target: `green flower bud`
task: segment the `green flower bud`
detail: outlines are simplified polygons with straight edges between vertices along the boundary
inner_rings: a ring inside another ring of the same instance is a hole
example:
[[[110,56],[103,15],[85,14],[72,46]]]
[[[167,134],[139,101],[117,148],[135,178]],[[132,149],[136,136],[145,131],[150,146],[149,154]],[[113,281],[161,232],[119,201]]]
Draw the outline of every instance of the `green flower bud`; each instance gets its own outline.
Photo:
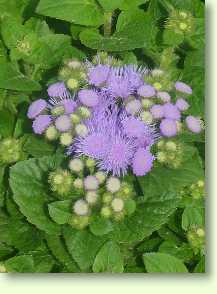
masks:
[[[99,184],[103,184],[104,183],[106,178],[106,174],[102,171],[97,171],[99,172],[96,172],[95,176],[97,179],[99,183]]]
[[[68,146],[72,144],[73,140],[73,137],[71,133],[65,132],[66,133],[62,133],[60,136],[60,144],[64,146]]]
[[[65,112],[64,106],[60,105],[58,106],[56,106],[52,108],[51,113],[53,116],[59,116],[64,114]]]
[[[79,82],[75,79],[71,78],[66,82],[68,83],[66,83],[68,88],[72,90],[74,90],[78,88],[79,84]]]
[[[72,177],[68,171],[67,170],[59,169],[55,171],[50,173],[49,176],[48,181],[50,185],[51,190],[56,193],[63,198],[70,196],[72,189],[73,181]]]
[[[95,167],[96,163],[97,162],[93,159],[88,157],[85,161],[85,164],[87,168],[92,169]]]
[[[162,89],[162,84],[158,82],[154,82],[156,83],[153,83],[154,88],[159,91],[160,90]]]
[[[80,199],[76,201],[73,206],[73,210],[75,214],[81,216],[85,216],[89,214],[89,207],[87,201],[83,199]]]
[[[88,133],[88,130],[85,124],[80,124],[82,123],[78,124],[75,126],[75,131],[77,135],[82,137],[86,137]]]
[[[124,201],[120,198],[114,198],[111,203],[111,206],[114,212],[121,212],[124,208]]]
[[[123,220],[123,219],[125,215],[124,211],[120,211],[122,212],[116,212],[113,216],[115,221],[119,222],[119,221]]]
[[[195,253],[196,254],[198,254],[200,252],[202,254],[204,254],[205,248],[205,232],[203,228],[194,228],[189,231],[188,230],[187,237],[189,242]]]
[[[140,119],[144,122],[148,124],[151,124],[153,122],[153,118],[151,113],[148,111],[142,111],[140,114]]]
[[[81,190],[83,190],[84,184],[82,179],[78,178],[74,180],[73,185],[76,189]]]
[[[72,171],[76,173],[81,173],[79,172],[83,171],[84,165],[83,161],[81,159],[77,158],[74,158],[70,160],[69,165],[69,169]]]
[[[84,119],[90,118],[91,116],[91,110],[87,107],[83,106],[79,106],[81,107],[78,107],[77,111],[80,116]]]
[[[109,192],[105,192],[102,196],[102,202],[105,204],[110,204],[113,198],[113,194]]]
[[[141,102],[144,109],[148,109],[153,105],[153,101],[150,99],[142,99],[142,101]]]
[[[98,197],[98,195],[96,191],[87,191],[85,197],[85,198],[89,205],[93,205],[97,203]]]
[[[159,162],[162,163],[166,163],[167,159],[166,153],[162,151],[159,152],[158,151],[156,157]]]
[[[158,149],[163,149],[165,145],[165,144],[164,140],[160,140],[157,144]]]
[[[176,143],[172,141],[169,141],[165,143],[165,146],[166,150],[171,151],[176,151],[177,150],[177,146]]]
[[[69,221],[69,224],[76,229],[82,230],[83,229],[88,226],[89,222],[90,221],[89,216],[83,216],[73,215]]]
[[[73,124],[79,124],[81,121],[81,119],[77,114],[73,113],[69,115],[71,116],[70,117]]]
[[[52,125],[48,127],[45,132],[45,137],[50,141],[56,140],[59,136],[59,133],[55,127],[55,126]]]
[[[23,155],[21,142],[19,140],[12,138],[6,138],[1,141],[0,142],[0,163],[7,164],[13,163],[18,161],[23,158],[22,157]]]
[[[112,211],[110,207],[106,206],[105,206],[101,208],[101,212],[100,212],[102,216],[106,218],[110,218],[112,214]]]

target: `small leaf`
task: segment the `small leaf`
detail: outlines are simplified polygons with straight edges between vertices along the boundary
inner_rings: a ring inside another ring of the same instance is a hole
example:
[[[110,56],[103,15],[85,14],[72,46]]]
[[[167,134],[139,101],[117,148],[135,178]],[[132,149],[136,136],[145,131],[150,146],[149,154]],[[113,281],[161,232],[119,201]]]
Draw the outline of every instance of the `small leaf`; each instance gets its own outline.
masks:
[[[16,256],[9,259],[5,262],[5,266],[7,271],[10,272],[26,273],[30,273],[34,272],[34,260],[32,256],[30,255],[23,255],[21,256]]]
[[[108,234],[109,232],[113,230],[112,222],[108,219],[106,219],[100,216],[95,216],[91,221],[90,226],[90,230],[94,235],[99,236]]]
[[[113,241],[107,241],[109,242],[105,243],[98,253],[95,259],[93,266],[93,272],[97,273],[100,272],[118,273],[122,273],[124,268],[123,265],[123,258],[121,254],[119,246]]]
[[[28,135],[28,136],[24,144],[23,149],[26,152],[36,158],[40,157],[45,156],[51,155],[54,151],[55,147],[51,144],[47,142],[42,138],[38,137],[35,135]]]
[[[143,258],[144,262],[147,272],[152,273],[187,273],[188,271],[186,267],[182,261],[175,257],[168,254],[162,253],[147,253],[143,255]]]
[[[63,224],[67,223],[70,218],[72,214],[71,201],[69,200],[65,200],[63,201],[56,201],[49,204],[48,205],[49,214],[54,221],[59,224]]]
[[[198,209],[200,208],[194,207],[189,206],[185,208],[183,213],[182,216],[182,226],[183,230],[187,231],[189,229],[195,226],[198,227],[200,227],[204,225],[204,218],[203,209]]]

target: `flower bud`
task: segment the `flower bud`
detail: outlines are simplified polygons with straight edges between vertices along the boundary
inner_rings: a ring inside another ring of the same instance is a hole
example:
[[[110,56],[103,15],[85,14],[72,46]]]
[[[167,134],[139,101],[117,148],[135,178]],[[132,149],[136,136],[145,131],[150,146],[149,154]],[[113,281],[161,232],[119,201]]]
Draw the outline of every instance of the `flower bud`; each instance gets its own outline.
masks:
[[[88,203],[88,204],[92,205],[96,203],[98,199],[98,195],[96,191],[87,191],[87,194],[86,192],[85,198]]]
[[[114,198],[111,203],[111,206],[115,213],[116,212],[121,212],[124,208],[124,201],[120,198]]]
[[[73,140],[72,134],[70,133],[65,132],[67,133],[62,133],[60,136],[60,144],[64,146],[68,146],[72,144]]]
[[[84,180],[84,186],[86,190],[97,190],[99,185],[99,183],[96,177],[94,176],[88,175],[90,176],[87,176]]]
[[[83,106],[79,106],[81,107],[78,107],[77,111],[80,116],[84,119],[87,119],[91,117],[91,110],[87,107]]]
[[[157,159],[160,163],[165,163],[167,161],[167,157],[165,152],[161,151],[156,153],[158,154],[156,155]]]
[[[171,151],[176,151],[177,150],[177,146],[176,143],[172,141],[169,141],[165,143],[165,146],[166,150]]]
[[[69,165],[69,169],[74,172],[76,173],[80,173],[83,170],[84,166],[83,162],[82,160],[78,158],[73,158],[75,159],[70,160]]]
[[[88,133],[88,129],[87,129],[86,125],[82,124],[77,124],[75,127],[75,131],[77,135],[82,137],[86,137]]]
[[[56,127],[52,125],[50,126],[49,126],[45,132],[45,137],[50,141],[56,140],[59,136],[59,134],[56,128],[54,128]]]
[[[110,218],[112,214],[112,211],[110,207],[106,206],[104,206],[103,208],[102,206],[101,212],[100,212],[103,217],[106,218]]]
[[[95,176],[97,179],[99,183],[99,184],[103,184],[106,178],[106,174],[102,171],[97,171],[99,172],[96,172]]]
[[[109,192],[105,192],[102,196],[102,200],[104,204],[110,204],[113,198],[113,197],[112,193]]]
[[[69,221],[69,224],[76,229],[80,229],[81,230],[88,226],[89,222],[89,216],[85,216],[73,215]]]
[[[116,177],[111,176],[111,177],[107,179],[106,184],[107,191],[112,192],[110,193],[115,193],[119,191],[121,187],[121,185],[120,180]]]
[[[70,114],[70,116],[71,122],[75,125],[80,123],[81,121],[81,119],[77,114],[74,113]]]
[[[93,159],[89,157],[85,160],[85,164],[87,168],[91,169],[95,167],[96,163],[97,162]]]
[[[79,84],[79,83],[76,79],[70,78],[71,79],[67,80],[67,84],[66,82],[68,88],[71,90],[74,90],[78,88]]]
[[[53,116],[57,116],[64,115],[65,111],[64,106],[62,105],[57,105],[59,106],[55,106],[51,109],[51,113]]]
[[[151,113],[148,111],[142,111],[140,114],[140,118],[144,123],[151,124],[153,122],[153,118]]]
[[[50,184],[51,189],[54,193],[55,192],[62,197],[69,196],[71,192],[72,188],[73,180],[70,174],[67,170],[59,169],[58,170],[50,173],[49,176],[48,181]]]
[[[78,178],[74,180],[73,185],[76,189],[80,190],[83,189],[84,184],[82,179]]]
[[[76,201],[73,206],[73,210],[76,215],[83,216],[88,215],[89,211],[89,207],[87,202],[85,201],[86,200],[80,199]]]
[[[13,163],[16,162],[21,159],[23,154],[22,151],[22,146],[20,141],[16,139],[12,138],[6,138],[0,141],[0,163],[7,164]]]
[[[149,99],[142,99],[142,105],[144,109],[148,109],[153,105],[153,101]]]

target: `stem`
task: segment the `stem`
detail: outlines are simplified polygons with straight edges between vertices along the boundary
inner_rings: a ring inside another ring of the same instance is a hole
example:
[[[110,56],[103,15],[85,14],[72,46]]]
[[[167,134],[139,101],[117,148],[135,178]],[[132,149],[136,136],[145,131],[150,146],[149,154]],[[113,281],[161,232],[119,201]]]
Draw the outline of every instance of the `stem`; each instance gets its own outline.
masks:
[[[105,12],[104,15],[104,36],[107,37],[111,35],[112,23],[112,12]]]

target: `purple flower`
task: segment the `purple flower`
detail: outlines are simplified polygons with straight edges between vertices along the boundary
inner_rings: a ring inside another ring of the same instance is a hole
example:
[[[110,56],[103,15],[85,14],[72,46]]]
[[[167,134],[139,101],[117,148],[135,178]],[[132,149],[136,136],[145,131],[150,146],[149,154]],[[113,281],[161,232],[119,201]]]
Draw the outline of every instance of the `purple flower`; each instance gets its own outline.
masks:
[[[71,128],[72,124],[70,119],[69,116],[65,115],[62,115],[58,117],[55,121],[55,125],[57,129],[61,132],[65,132],[69,130]]]
[[[170,103],[167,103],[163,105],[164,115],[165,118],[168,118],[176,120],[180,120],[181,116],[180,112],[176,106],[174,104]]]
[[[110,67],[106,65],[103,65],[99,64],[94,67],[91,68],[88,73],[88,77],[89,83],[95,86],[101,86],[107,81],[110,70]]]
[[[123,67],[124,75],[128,77],[129,82],[134,90],[135,90],[139,87],[143,85],[143,76],[146,74],[147,70],[141,67],[135,66],[137,65],[127,65]]]
[[[201,120],[199,118],[192,116],[187,116],[185,122],[186,120],[186,124],[189,130],[190,130],[194,133],[200,133],[202,129],[201,124]]]
[[[34,133],[38,134],[42,134],[48,127],[51,124],[52,120],[52,119],[50,115],[40,115],[38,116],[37,116],[35,120],[34,120],[32,125]]]
[[[64,82],[59,82],[55,83],[49,86],[47,90],[49,96],[54,98],[56,98],[54,97],[63,99],[67,98],[70,98],[70,94],[65,85]]]
[[[82,104],[84,104],[84,105],[89,107],[93,107],[97,106],[97,105],[99,102],[99,96],[97,92],[93,90],[89,89],[83,89],[78,92],[78,97]]]
[[[103,170],[107,172],[112,172],[113,175],[118,175],[118,176],[126,174],[128,166],[130,165],[134,151],[134,144],[132,140],[126,138],[121,134],[117,134],[111,137],[110,138],[110,142],[108,146],[107,145],[107,150],[104,156],[103,157],[102,161],[99,162],[99,166],[101,170]]]
[[[130,138],[137,137],[137,138],[142,136],[143,135],[144,135],[146,128],[145,129],[145,124],[137,118],[136,118],[132,116],[125,118],[122,122],[123,130],[124,134]]]
[[[164,119],[163,119],[160,124],[160,130],[163,136],[167,137],[171,137],[176,135],[177,133],[177,125],[175,120],[168,118]]]
[[[188,95],[192,94],[192,88],[188,85],[182,82],[178,81],[175,83],[175,87],[177,91],[187,94],[190,94]]]
[[[131,83],[128,76],[124,70],[124,68],[115,68],[111,73],[107,82],[107,85],[108,89],[113,96],[117,98],[119,97],[123,98],[127,98],[128,97],[134,92],[134,88]]]
[[[152,114],[153,118],[158,119],[163,118],[164,116],[164,108],[163,106],[159,104],[156,104],[152,106],[150,110],[151,114]]]
[[[28,112],[27,114],[28,118],[33,119],[37,116],[44,110],[45,110],[47,106],[47,102],[43,99],[39,99],[31,103],[31,105],[29,107]]]
[[[134,115],[139,112],[139,111],[142,107],[141,101],[137,99],[134,99],[132,100],[127,103],[125,108],[128,114],[130,114]]]
[[[153,165],[154,157],[148,149],[143,148],[139,148],[135,153],[134,157],[132,162],[133,172],[136,176],[143,176],[147,174],[151,170]]]
[[[64,106],[65,112],[66,114],[70,114],[74,112],[77,106],[77,104],[74,100],[70,99],[63,99],[59,104]]]
[[[178,98],[180,99],[177,99],[176,104],[175,104],[177,108],[181,111],[186,111],[189,107],[190,106],[186,100],[182,98]]]
[[[158,92],[157,93],[157,97],[159,98],[164,102],[170,102],[171,98],[168,92],[160,91]]]
[[[155,96],[156,92],[155,93],[155,88],[153,86],[146,84],[147,85],[143,85],[138,88],[137,92],[139,96],[146,97],[151,97]]]

